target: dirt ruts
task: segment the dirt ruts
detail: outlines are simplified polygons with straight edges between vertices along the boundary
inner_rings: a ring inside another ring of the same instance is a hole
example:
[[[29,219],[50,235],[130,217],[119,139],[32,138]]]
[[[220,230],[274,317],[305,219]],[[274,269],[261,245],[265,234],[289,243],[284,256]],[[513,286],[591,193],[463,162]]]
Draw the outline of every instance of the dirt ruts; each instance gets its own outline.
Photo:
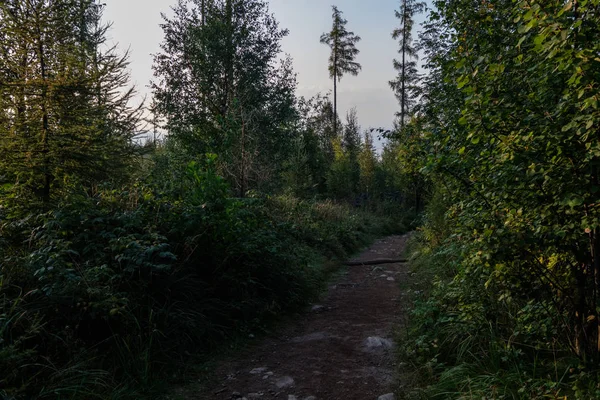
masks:
[[[185,387],[172,394],[172,399],[222,399],[347,400],[392,399],[395,385],[395,369],[393,327],[401,318],[403,312],[399,282],[409,278],[406,263],[387,263],[379,265],[356,265],[348,267],[330,287],[322,300],[301,317],[236,357],[222,362],[215,371],[216,381],[212,387]],[[378,241],[357,257],[349,261],[355,264],[378,259],[401,259],[408,236],[392,236]]]

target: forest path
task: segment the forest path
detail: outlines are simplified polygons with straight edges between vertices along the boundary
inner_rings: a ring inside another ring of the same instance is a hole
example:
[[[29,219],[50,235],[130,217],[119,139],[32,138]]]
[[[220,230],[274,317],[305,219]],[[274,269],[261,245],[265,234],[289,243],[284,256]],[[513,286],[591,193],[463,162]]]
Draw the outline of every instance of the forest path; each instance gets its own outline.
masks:
[[[401,292],[399,282],[407,279],[409,272],[406,263],[380,265],[368,265],[347,267],[330,285],[320,303],[294,321],[240,354],[233,360],[225,360],[218,365],[215,373],[216,381],[212,387],[197,389],[190,387],[183,388],[173,393],[175,399],[218,399],[347,400],[393,399],[396,372],[394,355],[393,328],[403,315]],[[402,255],[408,235],[382,238],[351,261],[365,261],[383,258],[398,258]]]

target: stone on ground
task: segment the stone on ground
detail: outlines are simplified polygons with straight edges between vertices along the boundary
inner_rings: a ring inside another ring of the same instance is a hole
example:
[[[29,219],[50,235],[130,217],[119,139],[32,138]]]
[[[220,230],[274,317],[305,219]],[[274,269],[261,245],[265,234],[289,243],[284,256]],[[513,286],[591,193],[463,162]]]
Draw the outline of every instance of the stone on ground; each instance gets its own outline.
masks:
[[[262,374],[268,371],[268,368],[266,367],[262,367],[258,368],[255,368],[250,371],[250,375],[251,374],[255,375]]]
[[[275,382],[275,386],[279,389],[283,389],[288,388],[294,385],[294,379],[288,376],[284,376]]]
[[[320,312],[324,311],[325,307],[321,305],[314,305],[311,309],[312,312]]]
[[[393,347],[393,343],[391,340],[379,337],[370,337],[366,339],[365,344],[366,347],[371,349],[382,348],[389,348]]]

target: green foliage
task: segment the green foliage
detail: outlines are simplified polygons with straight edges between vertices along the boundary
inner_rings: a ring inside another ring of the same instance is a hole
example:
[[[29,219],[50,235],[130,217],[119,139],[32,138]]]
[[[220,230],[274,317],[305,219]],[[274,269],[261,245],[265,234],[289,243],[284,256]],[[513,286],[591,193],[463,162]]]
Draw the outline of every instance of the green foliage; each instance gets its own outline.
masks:
[[[333,164],[335,155],[334,150],[334,143],[337,139],[333,124],[334,115],[333,106],[329,98],[320,94],[309,99],[300,98],[296,106],[300,117],[297,122],[296,129],[300,135],[292,141],[294,150],[291,157],[284,163],[283,175],[286,189],[303,198],[307,198],[317,195],[327,195],[331,168]],[[336,114],[335,116],[338,126],[342,124]]]
[[[426,7],[426,3],[415,0],[402,0],[399,10],[394,12],[401,25],[392,32],[392,38],[400,42],[398,53],[399,53],[402,59],[393,61],[394,69],[398,70],[398,76],[393,80],[389,82],[390,86],[394,92],[401,108],[400,112],[397,114],[400,130],[403,130],[407,122],[413,114],[416,101],[420,91],[419,84],[419,77],[416,60],[418,59],[417,50],[413,43],[414,16],[419,13],[423,12]]]
[[[412,142],[421,158],[420,170],[428,175],[444,202],[436,200],[426,216],[420,263],[439,263],[445,268],[434,272],[433,286],[425,285],[429,298],[420,300],[415,309],[414,336],[408,352],[425,373],[424,394],[433,398],[597,398],[598,340],[598,242],[596,213],[598,169],[595,134],[600,120],[594,100],[598,94],[598,31],[600,10],[598,2],[532,2],[488,1],[476,3],[458,0],[438,2],[421,37],[431,74],[424,81],[425,94]]]
[[[165,126],[171,137],[195,155],[211,152],[219,154],[220,170],[242,198],[251,189],[269,191],[278,180],[284,160],[290,157],[292,140],[298,132],[291,130],[297,119],[295,104],[296,82],[290,59],[281,59],[281,41],[287,34],[269,12],[268,3],[260,0],[229,0],[225,1],[199,0],[181,0],[174,9],[174,17],[166,18],[162,26],[165,34],[160,53],[155,55],[153,67],[156,78],[152,85],[157,111],[166,121]]]
[[[353,166],[350,159],[350,155],[342,149],[342,143],[340,139],[333,140],[334,160],[331,166],[327,182],[328,182],[328,190],[333,198],[342,199],[349,199],[356,191],[355,183],[353,180]]]
[[[322,35],[320,41],[324,44],[328,45],[331,49],[331,54],[329,60],[329,68],[330,78],[336,80],[340,80],[345,73],[349,73],[356,76],[361,69],[361,65],[354,61],[355,57],[359,54],[359,50],[354,46],[362,39],[351,32],[347,31],[345,27],[347,21],[342,17],[342,13],[336,6],[332,6],[332,18],[333,22],[331,31]]]
[[[360,248],[375,235],[399,228],[380,218],[329,202],[309,202],[290,197],[254,197],[242,201],[230,197],[228,183],[216,173],[217,157],[209,154],[204,161],[189,163],[179,175],[183,180],[179,187],[139,182],[122,191],[103,186],[93,195],[74,192],[48,213],[20,219],[4,219],[2,225],[2,273],[0,277],[0,356],[1,385],[6,396],[17,398],[68,396],[72,398],[103,398],[123,384],[151,391],[163,369],[184,358],[185,350],[206,351],[224,339],[304,305],[320,292],[325,272],[321,267],[324,258],[344,257]]]
[[[354,60],[360,51],[355,46],[362,39],[350,31],[346,29],[347,20],[342,17],[342,13],[336,6],[332,6],[332,27],[330,32],[323,33],[320,38],[320,43],[328,45],[331,51],[328,64],[328,68],[330,77],[333,81],[334,85],[333,96],[333,133],[337,136],[339,126],[337,122],[337,84],[346,73],[356,76],[360,71],[362,66]]]
[[[281,40],[286,36],[262,0],[180,0],[162,26],[165,36],[160,53],[155,56],[152,111],[155,129],[167,130],[163,143],[140,144],[133,140],[142,109],[128,106],[134,90],[128,89],[127,56],[120,57],[105,42],[107,27],[100,24],[102,7],[91,0],[0,1],[0,287],[0,397],[10,399],[136,399],[153,396],[193,355],[204,356],[236,335],[258,331],[283,314],[300,309],[319,294],[328,271],[323,266],[329,261],[348,257],[378,235],[402,232],[401,211],[401,204],[386,196],[387,183],[397,181],[394,170],[382,168],[369,134],[363,144],[355,111],[350,113],[342,135],[335,100],[319,95],[310,100],[297,99],[295,78],[290,59],[281,59]],[[355,62],[357,37],[344,29],[345,22],[336,9],[333,32],[322,40],[332,46],[332,71],[335,83],[346,73],[357,74],[361,66]]]
[[[128,84],[127,56],[118,56],[114,48],[105,47],[106,27],[100,24],[101,8],[90,0],[31,1],[27,2],[10,0],[0,3],[0,85],[0,191],[0,205],[24,208],[33,207],[39,201],[47,203],[60,196],[61,190],[77,184],[91,186],[110,177],[114,180],[121,179],[132,149],[130,143],[139,119],[139,109],[133,109],[128,105],[134,90],[122,90]]]
[[[360,172],[359,157],[361,142],[361,138],[360,133],[361,129],[359,125],[356,109],[352,108],[347,114],[346,119],[346,123],[344,127],[342,142],[342,147],[347,155],[348,169],[348,178],[350,182],[350,190],[356,193],[357,191],[360,178]]]
[[[368,196],[373,194],[375,190],[375,178],[377,162],[372,136],[369,132],[365,132],[362,148],[359,154],[358,159],[360,171],[360,176],[359,183],[362,193],[364,193]]]

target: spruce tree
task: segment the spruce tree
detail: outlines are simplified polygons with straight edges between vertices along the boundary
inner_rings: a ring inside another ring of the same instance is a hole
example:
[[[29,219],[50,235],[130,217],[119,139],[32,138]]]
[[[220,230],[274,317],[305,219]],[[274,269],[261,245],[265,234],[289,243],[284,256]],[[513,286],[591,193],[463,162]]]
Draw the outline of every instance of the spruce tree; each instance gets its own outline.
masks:
[[[337,84],[346,72],[356,77],[361,69],[361,65],[354,61],[359,52],[355,45],[362,39],[353,33],[346,30],[347,19],[342,18],[342,13],[336,6],[332,6],[333,12],[332,16],[333,22],[331,32],[321,34],[320,42],[329,46],[331,50],[328,67],[330,75],[334,83],[333,119],[334,131],[337,136],[338,129],[337,116]]]
[[[362,148],[359,155],[360,175],[360,185],[363,196],[364,194],[368,198],[373,194],[375,187],[375,178],[377,163],[377,159],[373,142],[373,137],[369,131],[365,131],[364,136],[364,140],[362,144]]]
[[[301,133],[303,145],[306,150],[307,157],[306,162],[311,180],[313,189],[320,194],[325,194],[328,189],[328,175],[335,157],[335,152],[334,143],[337,137],[334,133],[333,126],[333,106],[328,96],[319,94],[309,99],[300,98],[297,105],[300,116],[297,130]],[[341,124],[338,118],[336,123]]]
[[[423,11],[426,7],[426,3],[415,0],[401,0],[400,10],[394,12],[396,16],[400,21],[400,26],[393,31],[392,36],[394,40],[399,40],[400,47],[398,52],[401,56],[400,60],[394,59],[394,67],[398,72],[398,76],[389,83],[397,98],[400,104],[401,109],[397,116],[399,120],[399,127],[401,131],[404,129],[407,119],[412,115],[415,102],[419,89],[418,85],[419,81],[417,66],[417,51],[413,43],[412,32],[414,24],[414,15]]]
[[[33,0],[29,1],[9,0],[0,3],[0,139],[0,195],[6,201],[12,199],[21,204],[31,204],[31,196],[47,204],[63,189],[72,184],[84,184],[89,186],[106,179],[125,166],[132,138],[139,116],[139,109],[132,109],[127,105],[133,94],[133,90],[121,91],[128,81],[126,56],[118,56],[113,48],[101,52],[107,27],[100,25],[101,7],[91,0]]]
[[[360,127],[357,116],[356,109],[352,108],[346,115],[346,123],[344,127],[344,132],[342,144],[344,151],[347,155],[350,169],[350,179],[353,194],[357,192],[360,178],[360,172],[359,157],[361,144]]]

